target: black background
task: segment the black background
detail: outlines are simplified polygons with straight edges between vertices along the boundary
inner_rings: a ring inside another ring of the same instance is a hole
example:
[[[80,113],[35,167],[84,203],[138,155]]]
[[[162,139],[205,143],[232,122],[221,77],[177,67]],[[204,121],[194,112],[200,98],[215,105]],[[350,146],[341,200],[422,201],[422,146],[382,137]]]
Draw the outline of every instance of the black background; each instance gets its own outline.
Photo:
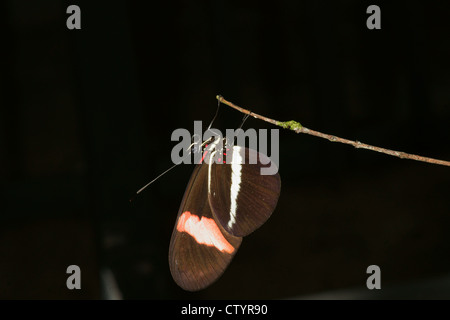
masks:
[[[0,299],[105,299],[101,288],[101,270],[111,270],[125,299],[171,298],[264,299],[301,297],[346,288],[365,288],[367,266],[374,264],[381,267],[383,288],[446,276],[450,269],[450,170],[446,167],[400,159],[288,131],[280,130],[280,170],[282,190],[278,205],[269,222],[246,239],[224,276],[209,288],[197,293],[186,293],[175,285],[169,272],[167,255],[171,232],[193,166],[179,166],[161,178],[130,204],[128,198],[140,187],[171,166],[172,132],[179,127],[193,131],[193,120],[202,120],[206,127],[216,110],[216,94],[255,112],[281,121],[296,120],[309,128],[387,148],[449,160],[450,90],[450,5],[442,1],[269,1],[174,1],[163,3],[127,1],[5,1],[0,4],[0,229]],[[222,130],[239,126],[243,115],[225,106],[213,126]],[[71,291],[66,288],[66,266],[77,264],[82,270],[82,289]],[[66,29],[66,7],[74,3],[81,7],[81,30]],[[366,29],[367,9],[372,3],[381,6],[381,30]],[[255,119],[248,119],[243,128],[275,128]],[[413,296],[420,298],[431,297],[419,289]],[[407,297],[401,291],[394,298]],[[441,294],[450,298],[450,290]]]

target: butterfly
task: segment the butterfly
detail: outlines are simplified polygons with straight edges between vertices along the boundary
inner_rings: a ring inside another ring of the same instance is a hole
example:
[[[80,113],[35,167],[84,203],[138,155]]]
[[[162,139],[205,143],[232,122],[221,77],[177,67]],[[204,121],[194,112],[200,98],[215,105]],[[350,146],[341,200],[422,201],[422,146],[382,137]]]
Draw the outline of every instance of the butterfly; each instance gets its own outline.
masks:
[[[271,215],[277,204],[281,188],[280,174],[265,175],[261,174],[262,168],[275,166],[267,156],[254,150],[236,145],[228,148],[227,152],[217,151],[204,154],[201,163],[196,165],[191,176],[182,200],[171,238],[169,249],[169,266],[174,281],[183,289],[189,291],[196,291],[204,289],[216,281],[224,272],[234,257],[242,242],[243,237],[248,235],[264,224]],[[222,160],[226,155],[227,161]]]

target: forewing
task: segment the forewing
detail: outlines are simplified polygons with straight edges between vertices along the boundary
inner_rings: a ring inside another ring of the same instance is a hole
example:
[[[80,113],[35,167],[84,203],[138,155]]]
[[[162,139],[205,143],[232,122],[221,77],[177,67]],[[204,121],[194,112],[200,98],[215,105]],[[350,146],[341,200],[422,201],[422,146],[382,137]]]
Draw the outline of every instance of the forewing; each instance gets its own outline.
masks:
[[[232,260],[242,241],[241,237],[234,236],[226,232],[219,223],[215,222],[208,200],[208,164],[201,164],[196,166],[186,189],[172,235],[169,250],[169,264],[171,273],[176,283],[182,288],[188,291],[197,291],[205,288],[217,280],[223,273]]]

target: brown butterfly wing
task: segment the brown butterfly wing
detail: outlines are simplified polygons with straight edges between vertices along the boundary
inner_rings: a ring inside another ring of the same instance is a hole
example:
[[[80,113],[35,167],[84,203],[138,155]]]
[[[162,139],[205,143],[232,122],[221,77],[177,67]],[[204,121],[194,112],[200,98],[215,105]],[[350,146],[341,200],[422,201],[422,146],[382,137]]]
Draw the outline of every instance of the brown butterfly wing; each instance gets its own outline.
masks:
[[[242,238],[233,236],[226,232],[219,223],[215,222],[208,200],[208,165],[200,164],[195,167],[182,201],[171,239],[169,250],[169,267],[174,280],[182,288],[188,291],[197,291],[205,288],[217,280],[223,273],[231,261],[242,242]]]
[[[281,185],[280,175],[277,173],[273,175],[261,175],[261,168],[268,167],[275,164],[270,162],[269,158],[263,154],[251,149],[235,146],[233,148],[233,159],[245,160],[242,165],[233,165],[227,155],[227,164],[221,164],[212,163],[209,174],[210,178],[209,187],[209,200],[215,219],[219,222],[226,232],[235,236],[242,237],[251,233],[264,224],[271,215],[277,204],[280,193]],[[253,164],[250,163],[250,151],[257,161]]]

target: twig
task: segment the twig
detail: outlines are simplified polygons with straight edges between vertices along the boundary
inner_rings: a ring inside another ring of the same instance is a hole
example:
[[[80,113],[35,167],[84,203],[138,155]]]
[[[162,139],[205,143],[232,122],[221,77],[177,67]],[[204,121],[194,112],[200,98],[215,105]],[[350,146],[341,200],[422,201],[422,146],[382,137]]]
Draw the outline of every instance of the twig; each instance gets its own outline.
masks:
[[[297,133],[303,133],[326,139],[332,142],[338,142],[354,146],[356,148],[360,148],[378,152],[401,158],[402,159],[408,159],[430,163],[439,165],[450,166],[450,162],[421,156],[374,146],[363,143],[359,141],[354,141],[323,133],[306,128],[296,121],[290,121],[282,122],[259,115],[246,109],[240,107],[226,100],[221,96],[219,95],[215,97],[219,102],[223,103],[243,113],[253,117],[270,123],[283,128],[291,130]]]

